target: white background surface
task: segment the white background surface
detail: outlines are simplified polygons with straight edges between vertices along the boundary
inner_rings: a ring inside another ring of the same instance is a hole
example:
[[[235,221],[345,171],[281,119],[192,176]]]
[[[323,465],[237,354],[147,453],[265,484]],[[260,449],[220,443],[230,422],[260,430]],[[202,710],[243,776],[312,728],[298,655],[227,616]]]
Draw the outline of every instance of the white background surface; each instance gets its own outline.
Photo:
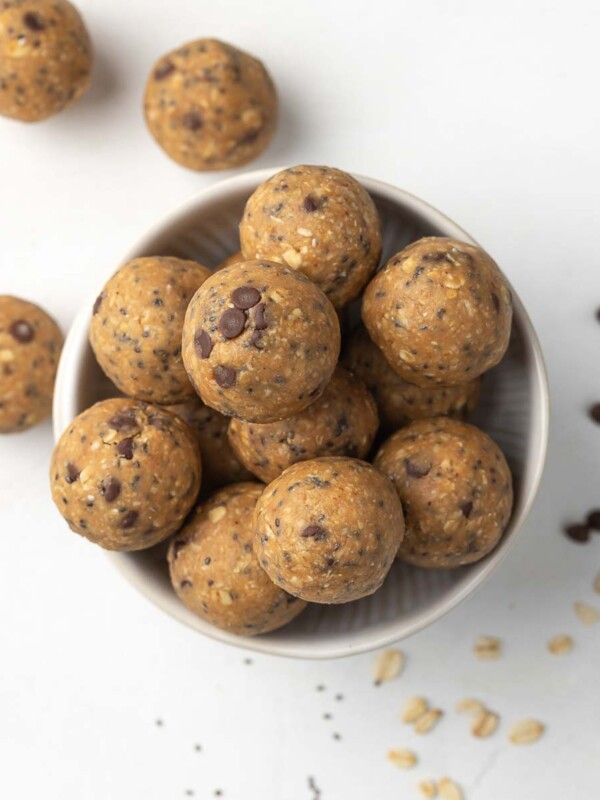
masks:
[[[277,140],[254,166],[301,162],[329,164],[389,181],[423,197],[455,219],[490,250],[516,286],[541,336],[550,371],[554,427],[544,487],[520,542],[485,588],[445,619],[401,645],[408,662],[401,679],[376,689],[371,684],[372,655],[325,663],[293,662],[246,654],[201,638],[162,615],[125,584],[98,550],[69,533],[50,504],[46,473],[51,443],[50,425],[0,441],[0,796],[16,800],[102,800],[210,798],[218,788],[228,800],[314,800],[306,779],[313,774],[324,800],[415,798],[417,780],[449,774],[462,784],[467,800],[597,798],[600,761],[598,666],[600,662],[600,626],[584,628],[572,612],[574,600],[600,605],[591,585],[600,565],[600,536],[580,547],[564,539],[559,526],[599,504],[597,458],[600,430],[586,418],[585,407],[600,396],[600,326],[593,315],[600,302],[600,180],[598,95],[600,10],[594,0],[569,2],[364,2],[208,0],[79,0],[98,51],[94,87],[75,109],[36,127],[0,120],[0,290],[41,302],[67,328],[78,308],[146,227],[174,206],[221,176],[188,172],[168,160],[146,134],[140,111],[144,79],[155,57],[188,39],[208,35],[224,38],[264,58],[276,79],[284,105]],[[452,711],[455,700],[472,695],[501,713],[501,730],[488,741],[473,740],[466,721]],[[419,738],[399,722],[400,707],[417,692],[449,712],[431,735]],[[548,724],[543,741],[515,749],[506,742],[509,723],[529,715]],[[472,641],[481,632],[503,637],[505,654],[496,662],[480,663],[471,654]],[[405,774],[387,763],[386,751],[395,746],[412,746],[420,756],[419,768]],[[549,635],[570,631],[577,641],[573,653],[558,659],[545,651]]]

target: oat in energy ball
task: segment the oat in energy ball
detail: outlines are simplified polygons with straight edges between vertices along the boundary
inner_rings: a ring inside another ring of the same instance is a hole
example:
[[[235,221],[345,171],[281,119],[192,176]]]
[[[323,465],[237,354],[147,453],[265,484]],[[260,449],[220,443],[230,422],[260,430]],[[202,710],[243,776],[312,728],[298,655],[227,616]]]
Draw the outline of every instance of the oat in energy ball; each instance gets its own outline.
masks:
[[[273,581],[283,589],[309,602],[326,603],[345,603],[373,593],[381,586],[393,562],[403,537],[404,527],[402,507],[392,484],[386,476],[367,462],[341,457],[331,457],[302,462],[290,467],[267,487],[258,502],[254,516],[254,548],[261,564]]]
[[[257,158],[270,142],[275,131],[278,109],[277,95],[272,79],[262,63],[250,55],[226,43],[212,39],[200,39],[186,44],[160,58],[154,66],[146,84],[144,108],[147,125],[154,139],[171,158],[185,167],[198,171],[228,169],[241,166]]]
[[[240,226],[241,249],[247,258],[267,259],[285,264],[304,273],[325,292],[335,307],[340,308],[358,297],[376,269],[381,255],[381,225],[377,210],[369,194],[352,176],[335,168],[316,166],[297,166],[278,173],[260,185],[248,200]]]
[[[386,432],[391,433],[414,420],[439,416],[446,416],[463,419],[475,410],[480,397],[481,379],[477,378],[468,382],[451,387],[435,386],[423,388],[408,383],[395,373],[386,360],[381,351],[373,342],[363,326],[359,326],[351,336],[343,360],[345,366],[366,383],[376,402],[382,428]]]
[[[384,269],[375,276],[368,286],[363,297],[362,317],[370,336],[397,374],[408,382],[424,388],[442,385],[449,386],[469,382],[494,366],[501,360],[508,346],[512,316],[512,305],[509,287],[501,271],[488,254],[479,247],[446,237],[427,237],[411,244],[390,259]]]
[[[0,434],[4,434],[26,430],[49,416],[51,412],[54,385],[58,362],[63,343],[62,333],[52,318],[37,305],[12,296],[0,295]]]
[[[217,271],[224,268],[241,262],[246,260],[244,256],[241,251],[238,251],[233,253],[223,260],[214,270]]]
[[[228,434],[231,445],[245,467],[266,483],[273,480],[292,464],[322,456],[348,456],[362,459],[368,454],[378,429],[378,417],[374,400],[363,382],[338,366],[322,396],[303,411],[287,419],[273,423],[257,424],[233,419],[230,424]]]
[[[207,490],[242,481],[253,480],[253,475],[243,467],[228,441],[227,430],[230,420],[218,412],[202,403],[199,397],[195,396],[184,403],[170,406],[169,410],[181,417],[192,429],[196,435],[199,443],[202,461],[203,477],[202,488],[204,494]]]
[[[249,636],[273,631],[288,623],[304,610],[306,603],[282,590],[271,581],[259,564],[252,547],[252,517],[256,503],[264,488],[263,484],[246,482],[231,485],[214,494],[207,502],[200,505],[193,516],[171,542],[168,558],[172,584],[179,598],[194,614],[216,626],[233,633]]]
[[[109,550],[131,551],[145,549],[162,541],[179,529],[195,501],[200,486],[201,468],[199,449],[193,433],[183,421],[163,408],[125,398],[103,400],[75,418],[62,435],[53,451],[50,474],[52,497],[58,509],[73,531]]]
[[[203,281],[212,274],[209,269],[193,261],[169,257],[149,257],[135,259],[121,267],[109,280],[95,302],[90,327],[90,342],[102,370],[124,394],[151,402],[173,404],[195,396],[194,390],[187,377],[181,354],[181,340],[184,317],[189,301]]]
[[[335,311],[323,293],[301,273],[278,264],[268,262],[248,261],[228,267],[213,274],[198,290],[189,304],[183,331],[183,359],[189,377],[205,403],[226,415],[254,422],[270,422],[298,414],[322,394],[336,366],[340,347],[339,323]]]
[[[479,561],[496,546],[510,519],[513,500],[512,477],[504,455],[497,445],[480,429],[460,421],[442,417],[414,422],[392,435],[381,447],[373,463],[393,481],[404,508],[406,532],[398,553],[399,559],[418,566],[437,568],[455,567]]]
[[[90,39],[81,16],[73,5],[65,0],[3,0],[0,4],[0,115],[26,122],[42,121],[76,102],[88,88],[91,82],[92,54]]]

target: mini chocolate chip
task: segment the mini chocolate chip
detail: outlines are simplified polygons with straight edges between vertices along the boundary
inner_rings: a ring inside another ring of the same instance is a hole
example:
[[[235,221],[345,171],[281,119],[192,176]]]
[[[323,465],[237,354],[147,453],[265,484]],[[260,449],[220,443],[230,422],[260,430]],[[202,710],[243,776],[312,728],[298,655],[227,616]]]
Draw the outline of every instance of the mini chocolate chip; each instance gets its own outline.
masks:
[[[230,297],[236,307],[243,310],[247,310],[255,306],[261,300],[261,294],[256,288],[249,286],[243,286],[235,289]]]
[[[429,474],[431,467],[431,463],[427,462],[423,463],[419,463],[408,458],[407,457],[404,461],[406,473],[411,477],[418,478],[422,478]]]
[[[131,460],[133,457],[133,451],[134,447],[133,438],[128,437],[124,439],[118,443],[116,449],[118,454],[128,460]]]
[[[472,512],[473,508],[473,503],[471,501],[460,503],[460,509],[465,518],[469,518]]]
[[[595,423],[600,424],[600,403],[596,403],[589,408],[589,414],[591,418]]]
[[[209,565],[211,562],[211,558],[209,557],[205,557],[204,562],[205,565]]]
[[[333,566],[335,562],[335,559],[331,557],[330,557],[326,559],[326,562],[327,566]]]
[[[38,14],[34,12],[27,12],[23,17],[23,21],[25,25],[29,30],[36,31],[41,31],[45,29],[46,25],[42,17]]]
[[[317,541],[320,541],[326,538],[326,533],[325,529],[318,525],[309,525],[302,531],[301,536],[304,538],[313,538]]]
[[[190,580],[184,579],[180,584],[180,588],[188,588],[192,586],[192,582]]]
[[[262,343],[263,337],[263,332],[255,330],[251,335],[249,342],[250,344],[258,349],[262,349],[263,347]]]
[[[303,210],[308,213],[312,213],[319,209],[319,204],[314,200],[315,199],[308,194],[304,199],[302,205]]]
[[[80,472],[76,465],[69,461],[66,466],[67,473],[65,479],[68,484],[72,484],[78,479]]]
[[[238,308],[228,308],[222,315],[219,321],[219,329],[225,338],[232,339],[240,335],[244,329],[246,321],[246,317],[243,311]]]
[[[219,365],[214,368],[213,373],[214,378],[218,385],[224,388],[229,388],[235,385],[236,379],[236,374],[235,370],[229,367],[221,365]]]
[[[122,529],[129,529],[133,527],[136,523],[139,516],[139,512],[135,510],[129,510],[124,513],[120,519],[119,526]]]
[[[204,329],[197,331],[194,337],[194,345],[196,353],[199,357],[205,359],[209,357],[213,347],[212,341],[209,334]]]
[[[589,527],[585,524],[576,523],[568,525],[563,529],[568,538],[578,543],[586,543],[589,539]]]
[[[29,343],[34,339],[35,333],[34,329],[27,321],[20,319],[13,322],[9,329],[11,336],[17,341],[21,343]]]
[[[113,476],[111,476],[106,479],[103,479],[100,484],[100,491],[106,502],[112,502],[117,499],[121,492],[121,482]]]
[[[589,513],[586,520],[588,527],[596,531],[600,531],[600,510],[594,510]]]
[[[264,330],[268,328],[268,323],[265,315],[266,309],[266,305],[263,303],[259,303],[255,308],[253,319],[254,326],[255,330],[259,331]]]
[[[197,112],[191,112],[185,113],[182,119],[182,127],[188,130],[193,131],[199,130],[203,124],[202,120],[200,116]]]
[[[496,313],[499,313],[500,309],[500,301],[498,295],[492,291],[491,296],[492,302]]]
[[[137,426],[135,415],[135,411],[133,409],[129,409],[115,415],[108,420],[110,427],[118,431]]]
[[[176,68],[172,62],[167,61],[155,69],[154,76],[155,80],[159,81],[164,79],[174,72]]]

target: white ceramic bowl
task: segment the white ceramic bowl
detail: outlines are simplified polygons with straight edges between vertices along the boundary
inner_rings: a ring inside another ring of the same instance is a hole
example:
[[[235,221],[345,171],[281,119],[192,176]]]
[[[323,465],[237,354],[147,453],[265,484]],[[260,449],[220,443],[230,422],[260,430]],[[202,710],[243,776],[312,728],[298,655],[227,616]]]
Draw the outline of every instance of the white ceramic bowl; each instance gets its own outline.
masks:
[[[221,641],[272,654],[309,658],[336,657],[375,649],[405,637],[432,623],[480,587],[513,545],[534,500],[542,474],[547,446],[549,406],[547,380],[539,342],[523,305],[514,291],[514,325],[509,350],[503,362],[485,377],[481,404],[474,420],[494,438],[508,457],[515,480],[515,506],[509,526],[497,548],[478,564],[454,570],[426,570],[395,563],[382,589],[369,598],[339,606],[312,605],[289,626],[267,635],[247,639],[220,630],[194,616],[180,603],[169,583],[164,546],[133,554],[111,553],[107,555],[128,581],[165,612],[192,628]],[[126,255],[123,262],[147,255],[173,255],[197,260],[212,267],[238,248],[238,225],[246,200],[258,184],[278,170],[268,169],[238,175],[212,186],[157,223]],[[80,311],[66,340],[57,377],[54,405],[54,430],[57,438],[77,414],[98,400],[117,393],[100,372],[88,343],[88,328],[94,298],[102,286]],[[427,235],[445,235],[473,243],[473,239],[449,219],[418,198],[382,182],[357,176],[376,202],[383,222],[384,261],[414,239]]]

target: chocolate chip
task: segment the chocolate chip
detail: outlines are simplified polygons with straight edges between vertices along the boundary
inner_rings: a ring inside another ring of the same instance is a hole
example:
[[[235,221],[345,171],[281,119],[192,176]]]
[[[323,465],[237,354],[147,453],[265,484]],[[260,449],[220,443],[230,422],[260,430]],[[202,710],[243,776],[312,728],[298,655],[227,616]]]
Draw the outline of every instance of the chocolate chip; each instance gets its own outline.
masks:
[[[161,431],[167,431],[171,426],[171,420],[163,416],[153,415],[148,418],[148,424],[153,427]]]
[[[568,538],[578,543],[586,543],[589,539],[589,527],[585,524],[575,523],[569,525],[564,528],[564,531]]]
[[[221,365],[217,365],[213,371],[213,375],[217,384],[223,388],[229,388],[235,385],[236,379],[236,374],[235,370],[229,367]]]
[[[263,339],[263,335],[261,331],[254,330],[251,336],[249,342],[250,344],[258,349],[262,349],[264,345],[262,343]]]
[[[110,427],[118,431],[137,426],[134,409],[129,409],[115,415],[107,421]]]
[[[325,529],[318,525],[309,525],[301,532],[301,537],[306,538],[312,538],[316,541],[320,541],[326,538],[326,533]]]
[[[120,520],[118,527],[122,529],[129,529],[133,527],[137,521],[139,516],[139,512],[135,510],[129,510],[123,514]]]
[[[100,493],[108,503],[112,502],[117,499],[121,492],[121,482],[112,476],[102,480],[100,484]]]
[[[155,80],[160,81],[164,79],[174,72],[176,68],[172,62],[167,61],[155,69],[154,76]]]
[[[116,448],[118,454],[128,460],[131,460],[133,457],[133,451],[134,447],[133,438],[126,438],[119,442]]]
[[[66,469],[67,473],[65,479],[68,484],[72,484],[78,479],[80,472],[76,465],[71,462],[67,462]]]
[[[104,298],[104,293],[100,293],[94,302],[92,312],[93,310],[93,315],[95,315],[99,312],[102,302]]]
[[[496,313],[499,313],[500,309],[500,301],[498,295],[492,291],[491,296],[492,302]]]
[[[243,311],[237,308],[228,308],[222,315],[219,321],[219,329],[225,338],[232,339],[240,335],[244,329],[246,321],[246,317]]]
[[[230,298],[236,307],[243,310],[247,310],[255,306],[261,300],[261,294],[256,288],[248,286],[235,288]]]
[[[302,209],[307,213],[312,213],[318,210],[319,206],[318,202],[314,200],[313,196],[307,195],[304,199],[302,205]]]
[[[600,424],[600,403],[596,403],[589,408],[589,414],[591,418],[595,423]]]
[[[41,31],[45,29],[46,25],[42,17],[38,14],[34,12],[27,12],[23,17],[23,21],[25,25],[29,30],[36,31]]]
[[[21,319],[12,323],[9,329],[11,336],[17,341],[21,343],[29,343],[34,339],[35,333],[34,328],[26,321]]]
[[[194,337],[194,345],[196,353],[199,357],[205,359],[209,357],[213,347],[212,341],[209,334],[204,330],[198,330]]]
[[[473,508],[473,503],[471,501],[460,503],[460,509],[464,517],[468,519],[471,515]]]
[[[600,510],[594,510],[589,513],[586,520],[588,527],[596,531],[600,531]]]
[[[263,303],[259,303],[255,308],[253,319],[254,326],[255,330],[264,330],[268,328],[268,323],[265,316],[266,310],[266,305]]]
[[[197,112],[187,112],[182,118],[181,126],[188,130],[193,131],[199,130],[203,124],[202,120],[200,116]]]
[[[422,478],[429,474],[431,467],[431,462],[419,462],[406,458],[404,461],[406,473],[411,477],[418,478]]]

